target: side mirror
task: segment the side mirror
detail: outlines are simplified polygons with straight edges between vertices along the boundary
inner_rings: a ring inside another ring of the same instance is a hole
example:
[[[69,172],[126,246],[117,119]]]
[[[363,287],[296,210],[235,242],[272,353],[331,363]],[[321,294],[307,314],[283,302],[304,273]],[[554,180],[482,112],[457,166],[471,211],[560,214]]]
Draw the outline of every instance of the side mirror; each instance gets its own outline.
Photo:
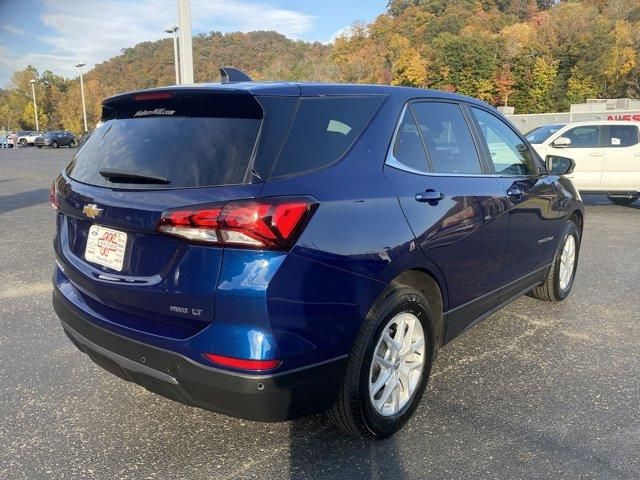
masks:
[[[552,142],[552,146],[558,148],[565,148],[570,146],[571,145],[571,141],[569,138],[565,137],[559,137]]]
[[[559,175],[567,175],[573,173],[576,165],[574,160],[570,158],[552,155],[548,155],[546,158],[546,164],[547,170],[550,174]]]

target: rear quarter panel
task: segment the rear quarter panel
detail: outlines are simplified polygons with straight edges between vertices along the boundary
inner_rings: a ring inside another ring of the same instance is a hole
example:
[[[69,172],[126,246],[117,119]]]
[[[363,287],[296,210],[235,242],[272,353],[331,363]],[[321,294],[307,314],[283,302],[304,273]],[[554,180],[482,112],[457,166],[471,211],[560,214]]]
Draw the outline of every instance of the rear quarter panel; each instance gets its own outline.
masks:
[[[364,133],[343,159],[332,166],[310,173],[267,182],[260,196],[301,194],[314,196],[320,204],[295,246],[271,281],[267,292],[270,321],[272,329],[290,332],[298,340],[300,348],[316,360],[348,353],[362,322],[374,301],[394,278],[407,269],[418,268],[430,271],[444,288],[442,274],[423,255],[403,214],[396,196],[383,174],[383,164],[395,125],[405,100],[388,97]]]

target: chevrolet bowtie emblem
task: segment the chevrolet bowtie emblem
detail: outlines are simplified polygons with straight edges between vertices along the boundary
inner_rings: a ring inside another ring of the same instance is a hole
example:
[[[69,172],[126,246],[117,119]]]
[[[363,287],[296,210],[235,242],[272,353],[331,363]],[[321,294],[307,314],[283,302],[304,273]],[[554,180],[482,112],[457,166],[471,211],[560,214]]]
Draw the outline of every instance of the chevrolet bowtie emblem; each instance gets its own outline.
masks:
[[[103,210],[104,209],[98,208],[96,204],[87,204],[87,205],[83,207],[82,211],[87,217],[91,218],[95,218],[101,214]]]

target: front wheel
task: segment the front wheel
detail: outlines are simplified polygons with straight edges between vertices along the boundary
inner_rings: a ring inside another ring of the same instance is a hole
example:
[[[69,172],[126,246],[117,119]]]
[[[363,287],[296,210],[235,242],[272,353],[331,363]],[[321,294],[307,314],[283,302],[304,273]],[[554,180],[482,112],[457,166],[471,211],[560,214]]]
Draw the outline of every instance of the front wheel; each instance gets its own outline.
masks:
[[[75,141],[71,140],[69,144],[68,145],[69,148],[73,148],[75,145]]]
[[[59,145],[58,144],[55,140],[52,144],[53,149],[54,148],[58,148]]]
[[[367,438],[386,438],[400,429],[410,418],[418,406],[427,384],[434,357],[433,315],[429,304],[421,293],[411,287],[397,285],[386,291],[373,305],[354,343],[348,359],[341,390],[332,409],[328,412],[329,418],[345,432]]]
[[[617,205],[624,206],[628,206],[634,203],[640,196],[614,196],[608,195],[607,198],[612,202]]]
[[[569,220],[564,229],[552,264],[543,283],[531,291],[531,295],[537,299],[554,302],[558,302],[564,300],[569,294],[573,285],[577,268],[581,237],[580,232],[576,224],[573,220]]]
[[[21,139],[19,142],[19,143],[22,147],[26,147],[28,144],[27,140],[25,139]]]

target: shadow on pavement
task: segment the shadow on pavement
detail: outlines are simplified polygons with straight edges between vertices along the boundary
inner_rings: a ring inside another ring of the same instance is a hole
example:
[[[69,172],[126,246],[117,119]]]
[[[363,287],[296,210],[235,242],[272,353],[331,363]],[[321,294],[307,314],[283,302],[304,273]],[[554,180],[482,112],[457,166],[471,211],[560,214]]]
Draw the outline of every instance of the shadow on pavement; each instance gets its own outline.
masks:
[[[396,479],[401,480],[406,477],[396,442],[400,434],[385,440],[378,441],[361,439],[343,434],[322,414],[297,420],[290,421],[290,444],[289,449],[290,461],[289,480],[342,479],[352,480],[363,479]]]
[[[534,452],[547,452],[555,458],[568,464],[575,463],[585,465],[591,465],[594,470],[599,472],[606,471],[606,475],[598,478],[625,478],[625,472],[603,455],[578,439],[564,439],[556,433],[546,433],[537,429],[535,425],[519,425],[511,422],[509,417],[490,416],[479,410],[460,405],[447,399],[432,398],[431,402],[433,406],[452,413],[457,418],[474,427],[478,430],[489,429],[494,432],[496,438],[512,438],[515,444],[535,447]],[[570,428],[568,425],[563,428]]]
[[[620,205],[624,208],[627,208],[640,210],[640,198],[633,203],[629,205]]]
[[[615,204],[605,196],[595,195],[584,195],[582,198],[585,205],[606,206],[614,206]],[[636,202],[629,205],[619,205],[620,207],[625,208],[636,209],[640,209],[640,198]]]
[[[49,190],[47,189],[37,189],[29,191],[21,192],[12,195],[0,196],[0,214],[2,214],[15,210],[32,206],[39,204],[48,202]]]

